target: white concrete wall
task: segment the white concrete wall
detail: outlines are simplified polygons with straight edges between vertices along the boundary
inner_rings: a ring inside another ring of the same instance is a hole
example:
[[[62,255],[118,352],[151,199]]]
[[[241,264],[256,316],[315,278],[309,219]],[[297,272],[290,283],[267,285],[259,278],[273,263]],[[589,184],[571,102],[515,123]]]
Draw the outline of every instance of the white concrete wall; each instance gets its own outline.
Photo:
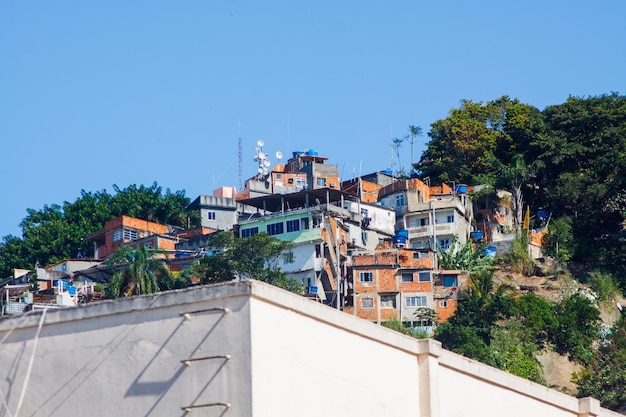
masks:
[[[438,342],[429,339],[417,340],[259,282],[240,281],[38,313],[0,320],[0,417],[38,416],[81,417],[86,415],[111,416],[328,416],[429,416],[436,417],[481,416],[615,416],[619,415],[600,408],[597,401],[589,399],[580,400],[443,350]],[[185,359],[230,354],[230,360],[220,358],[194,361],[188,366],[181,362]],[[185,411],[181,407],[212,403],[229,404],[193,409]],[[214,307],[228,307],[231,312],[201,311]],[[188,320],[180,314],[190,312]]]

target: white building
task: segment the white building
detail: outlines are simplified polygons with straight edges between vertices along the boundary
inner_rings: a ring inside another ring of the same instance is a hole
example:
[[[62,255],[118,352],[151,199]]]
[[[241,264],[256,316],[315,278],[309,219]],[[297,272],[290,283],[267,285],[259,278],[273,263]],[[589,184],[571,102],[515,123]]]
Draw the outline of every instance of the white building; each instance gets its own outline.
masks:
[[[181,416],[274,417],[278,416],[375,417],[552,416],[557,417],[620,416],[600,407],[598,401],[588,398],[578,399],[443,350],[438,342],[427,339],[419,341],[260,282],[240,281],[91,304],[62,310],[42,311],[0,320],[0,416]]]

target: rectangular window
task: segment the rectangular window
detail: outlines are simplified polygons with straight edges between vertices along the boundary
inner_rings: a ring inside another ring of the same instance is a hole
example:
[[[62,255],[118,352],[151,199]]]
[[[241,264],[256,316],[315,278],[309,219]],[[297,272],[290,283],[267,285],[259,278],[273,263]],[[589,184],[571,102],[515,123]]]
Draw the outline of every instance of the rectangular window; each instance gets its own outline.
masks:
[[[396,308],[396,296],[392,295],[388,295],[390,296],[381,296],[380,301],[381,308]]]
[[[439,307],[445,308],[446,306],[447,308],[447,302],[445,301],[439,301]]]
[[[136,230],[128,229],[125,228],[123,231],[124,239],[127,240],[137,240],[138,238],[138,234]]]
[[[299,187],[304,187],[308,184],[306,184],[306,180],[307,179],[298,177],[297,179],[296,177],[296,186]]]
[[[426,307],[427,305],[427,297],[425,296],[407,296],[405,299],[405,306],[414,308],[421,307]]]
[[[215,221],[216,219],[216,212],[214,211],[208,211],[207,214],[207,219],[210,221]]]
[[[270,235],[275,235],[284,233],[284,224],[283,222],[279,222],[277,223],[273,223],[266,226],[267,233]]]
[[[457,276],[453,275],[455,276],[444,276],[443,279],[443,286],[446,287],[456,287],[457,285]]]
[[[413,273],[411,272],[403,272],[401,275],[401,281],[404,282],[413,282]]]
[[[284,265],[285,264],[289,264],[294,263],[294,256],[293,252],[287,252],[283,254]]]
[[[276,175],[276,179],[282,181],[282,173],[277,173]]]
[[[316,182],[318,187],[326,187],[326,178],[317,178]]]
[[[405,203],[405,198],[404,194],[399,194],[397,195],[396,196],[396,207],[404,207]]]
[[[122,229],[117,229],[113,231],[113,242],[116,242],[121,240],[122,238]]]
[[[301,225],[301,229],[304,230],[308,230],[309,228],[309,218],[302,218],[300,219]]]
[[[152,243],[146,243],[144,246],[144,248],[149,249],[153,248],[152,247]]]
[[[448,215],[447,218],[447,222],[449,223],[453,223],[454,221],[454,215],[452,214],[453,215]]]
[[[445,250],[450,249],[450,239],[446,239],[448,238],[444,239],[440,239],[439,242],[439,246],[440,248]]]
[[[360,282],[372,282],[373,280],[373,273],[371,272],[359,272]]]
[[[430,282],[431,280],[431,273],[428,271],[421,271],[423,272],[419,272],[419,279],[418,277],[419,282]]]
[[[241,237],[243,238],[252,236],[258,233],[258,227],[253,227],[251,228],[241,229]]]
[[[369,309],[373,309],[374,307],[374,305],[373,298],[365,298],[361,299],[361,305],[362,309],[366,310]]]
[[[288,233],[291,232],[299,231],[300,229],[300,219],[296,219],[294,220],[287,220],[286,223],[287,231]]]

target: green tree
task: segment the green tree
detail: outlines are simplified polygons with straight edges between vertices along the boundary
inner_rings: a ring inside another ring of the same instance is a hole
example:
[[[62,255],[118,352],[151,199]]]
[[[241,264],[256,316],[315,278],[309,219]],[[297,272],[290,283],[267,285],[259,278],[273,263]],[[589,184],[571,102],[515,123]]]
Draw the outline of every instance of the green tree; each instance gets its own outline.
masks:
[[[110,279],[109,286],[109,295],[114,298],[143,294],[149,294],[168,289],[168,285],[171,281],[171,277],[164,265],[164,260],[156,258],[155,256],[162,253],[162,251],[142,247],[135,249],[125,246],[121,246],[116,253],[107,260],[107,263],[119,267]]]
[[[575,250],[575,242],[572,225],[572,219],[567,216],[566,216],[552,220],[548,227],[548,232],[545,236],[545,240],[543,248],[545,253],[546,254],[555,258],[561,262],[566,262],[570,260]]]
[[[574,360],[584,363],[588,363],[593,356],[592,347],[592,342],[597,339],[600,327],[599,322],[600,313],[598,309],[593,305],[591,301],[578,293],[575,293],[555,306],[554,315],[557,319],[557,325],[552,331],[550,335],[550,339],[554,344],[556,351],[562,354],[568,354]]]
[[[488,245],[482,244],[474,248],[473,244],[470,240],[464,245],[461,246],[458,242],[458,236],[455,235],[448,250],[438,247],[437,254],[440,267],[444,269],[457,270],[474,271],[488,268],[492,263],[491,259],[483,255],[484,250]]]
[[[203,257],[195,268],[196,273],[201,277],[201,282],[205,284],[240,279],[247,279],[251,278],[266,282],[297,293],[301,293],[303,289],[302,284],[296,280],[288,277],[278,266],[279,261],[292,247],[292,243],[280,240],[265,233],[261,233],[245,238],[235,238],[231,232],[219,232],[214,235],[210,242],[211,256]]]

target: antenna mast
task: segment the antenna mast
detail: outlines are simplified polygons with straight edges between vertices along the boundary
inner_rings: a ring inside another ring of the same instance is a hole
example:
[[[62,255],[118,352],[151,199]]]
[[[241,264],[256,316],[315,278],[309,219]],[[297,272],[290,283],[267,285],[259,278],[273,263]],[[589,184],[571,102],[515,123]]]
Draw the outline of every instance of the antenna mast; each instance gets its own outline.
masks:
[[[240,190],[244,190],[243,173],[243,151],[241,134],[240,132],[241,128],[241,124],[239,121],[238,126],[238,159],[239,167],[238,165],[239,171],[239,180]]]

